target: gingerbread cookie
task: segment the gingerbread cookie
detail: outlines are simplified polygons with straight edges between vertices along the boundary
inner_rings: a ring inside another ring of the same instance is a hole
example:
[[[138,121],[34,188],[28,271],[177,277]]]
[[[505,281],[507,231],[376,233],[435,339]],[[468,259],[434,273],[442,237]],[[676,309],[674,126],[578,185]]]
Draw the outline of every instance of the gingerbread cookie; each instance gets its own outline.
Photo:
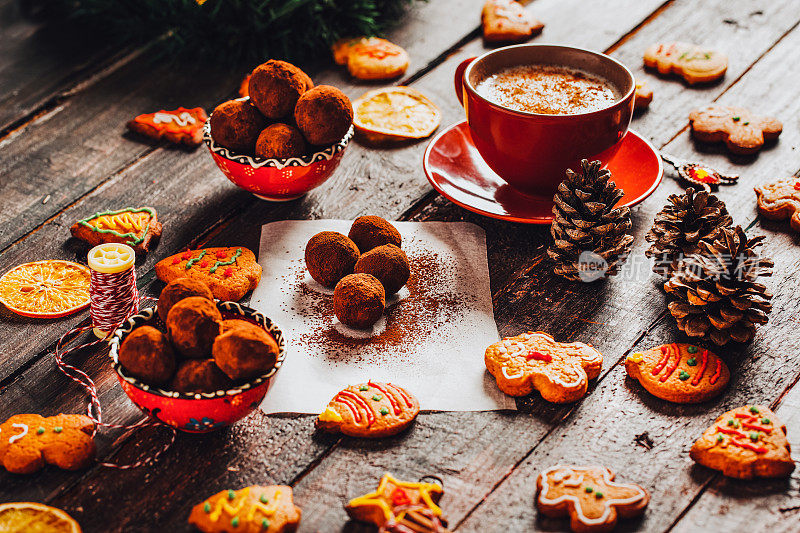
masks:
[[[146,136],[158,140],[163,138],[173,143],[191,146],[198,146],[202,141],[202,129],[208,117],[204,109],[198,108],[188,109],[181,107],[172,111],[163,110],[153,113],[139,115],[127,123],[127,128]]]
[[[690,451],[690,457],[699,464],[722,472],[725,476],[744,479],[750,479],[756,477],[786,477],[793,471],[795,466],[790,453],[790,445],[786,436],[786,427],[769,408],[761,405],[747,405],[729,411],[720,416],[693,445]]]
[[[237,490],[224,490],[212,496],[193,508],[188,519],[189,524],[206,533],[280,533],[296,531],[301,518],[301,509],[293,503],[292,487],[287,486],[252,486]]]
[[[674,73],[679,75],[691,84],[714,81],[724,76],[728,63],[727,56],[719,52],[693,44],[680,42],[654,44],[647,48],[644,54],[644,64],[648,67],[657,69],[659,73],[664,74]]]
[[[540,33],[545,25],[529,14],[521,4],[514,0],[487,0],[482,9],[481,18],[484,39],[488,42],[502,42],[511,43],[525,41]]]
[[[715,354],[705,349],[688,344],[673,343],[668,345],[661,345],[643,352],[635,352],[627,357],[625,364],[628,375],[639,381],[644,388],[656,397],[675,403],[701,403],[719,395],[729,382],[730,372],[726,364]]]
[[[73,225],[70,230],[73,236],[88,243],[92,246],[110,242],[124,244],[132,247],[137,253],[148,252],[152,243],[156,243],[161,236],[162,226],[158,219],[155,209],[148,207],[124,208],[119,210],[99,212],[87,218],[80,220]]]
[[[401,76],[406,70],[409,64],[409,57],[407,52],[399,46],[385,39],[374,37],[370,38],[362,38],[340,44],[338,48],[334,47],[334,55],[338,63],[345,56],[349,72],[353,77],[364,80],[372,80],[391,79]]]
[[[36,414],[19,414],[11,417],[0,426],[0,462],[7,471],[18,474],[27,474],[35,472],[50,464],[65,470],[79,470],[87,467],[95,457],[96,448],[92,436],[94,425],[91,419],[82,415],[68,415],[62,414],[46,418]]]
[[[442,512],[437,504],[443,494],[442,486],[437,483],[415,482],[404,482],[396,480],[391,474],[387,473],[381,478],[377,491],[352,499],[345,507],[348,514],[353,519],[374,524],[383,531],[389,531],[393,528],[398,531],[430,531],[443,532],[447,522],[442,518]],[[428,529],[406,529],[412,525],[420,522],[420,517],[426,520]]]
[[[614,483],[614,474],[607,468],[600,466],[584,466],[559,465],[550,468],[538,475],[536,503],[540,512],[550,517],[561,517],[569,515],[572,531],[581,533],[610,531],[615,527],[618,517],[626,518],[642,515],[650,499],[648,491],[639,485]]]
[[[642,110],[647,108],[652,101],[654,93],[646,81],[642,81],[636,80],[635,89],[634,110]]]
[[[215,298],[224,301],[238,301],[257,286],[261,279],[262,267],[257,263],[254,253],[245,247],[223,247],[186,251],[166,258],[155,265],[156,277],[167,283],[179,278],[186,277],[193,278],[207,285]]]
[[[488,347],[485,353],[485,364],[490,373],[494,376],[499,387],[505,393],[512,396],[524,396],[530,394],[536,388],[545,400],[557,403],[573,402],[581,398],[587,393],[588,380],[599,376],[603,359],[602,354],[592,347],[581,342],[567,343],[556,342],[549,334],[541,332],[529,332],[518,336],[506,338]]]
[[[340,432],[346,435],[357,437],[376,438],[391,436],[404,430],[411,424],[419,412],[419,404],[416,398],[403,388],[389,383],[380,383],[370,382],[350,386],[341,391],[332,399],[316,421],[318,427],[330,432]]]
[[[800,232],[800,179],[796,176],[791,176],[753,188],[757,195],[757,205],[759,213],[768,219],[779,220],[790,219],[790,224],[793,230]]]
[[[746,155],[757,153],[763,146],[765,141],[776,140],[782,131],[782,123],[774,117],[761,117],[753,114],[746,108],[713,104],[693,111],[689,115],[693,136],[701,142],[723,142],[732,153]]]

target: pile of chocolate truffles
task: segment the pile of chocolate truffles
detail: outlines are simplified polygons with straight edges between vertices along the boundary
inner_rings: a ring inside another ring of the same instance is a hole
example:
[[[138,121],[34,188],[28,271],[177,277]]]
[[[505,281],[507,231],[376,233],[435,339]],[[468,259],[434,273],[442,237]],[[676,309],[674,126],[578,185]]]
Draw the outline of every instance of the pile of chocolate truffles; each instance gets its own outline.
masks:
[[[254,69],[249,79],[249,99],[240,99],[227,101],[217,106],[210,118],[211,136],[217,144],[227,148],[236,154],[251,155],[266,158],[284,158],[297,157],[317,151],[319,147],[330,145],[339,142],[349,130],[353,120],[353,111],[350,100],[344,93],[335,87],[326,85],[315,86],[307,74],[292,64],[277,60],[270,60]]]
[[[150,385],[174,391],[188,393],[205,392],[209,393],[228,389],[264,374],[274,367],[279,353],[278,345],[270,334],[254,323],[243,319],[223,319],[209,288],[201,282],[190,278],[180,278],[169,283],[162,291],[158,300],[157,313],[166,326],[164,331],[149,325],[140,326],[131,332],[122,343],[119,350],[119,362],[129,375]]]
[[[410,265],[405,252],[401,249],[402,239],[396,228],[383,218],[376,216],[361,216],[354,221],[347,237],[339,232],[326,231],[316,234],[308,241],[305,251],[305,259],[308,272],[315,281],[328,288],[334,288],[333,305],[336,316],[343,324],[358,329],[369,329],[382,317],[386,302],[386,296],[394,294],[404,286],[410,277]]]

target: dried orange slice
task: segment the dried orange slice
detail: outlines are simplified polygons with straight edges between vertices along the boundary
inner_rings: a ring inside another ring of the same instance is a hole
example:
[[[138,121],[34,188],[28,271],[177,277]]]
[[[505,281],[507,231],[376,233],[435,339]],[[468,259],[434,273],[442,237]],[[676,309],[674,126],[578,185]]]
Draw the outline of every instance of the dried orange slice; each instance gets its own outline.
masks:
[[[440,124],[441,114],[437,106],[417,90],[403,86],[395,86],[368,91],[353,103],[355,129],[369,141],[377,142],[419,139],[430,136]]]
[[[13,312],[23,316],[39,318],[55,318],[69,315],[87,307],[90,303],[90,270],[85,266],[72,262],[60,260],[46,260],[18,265],[0,277],[0,301]]]
[[[42,504],[29,502],[16,502],[0,504],[0,532],[8,533],[81,533],[81,529],[78,523],[62,510]]]

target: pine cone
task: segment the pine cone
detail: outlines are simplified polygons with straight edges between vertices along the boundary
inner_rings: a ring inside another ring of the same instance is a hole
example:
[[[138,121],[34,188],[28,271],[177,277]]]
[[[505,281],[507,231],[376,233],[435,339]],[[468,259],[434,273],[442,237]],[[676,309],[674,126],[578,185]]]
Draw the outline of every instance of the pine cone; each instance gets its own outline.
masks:
[[[678,327],[691,337],[709,337],[716,345],[723,345],[731,339],[740,342],[751,341],[755,333],[755,324],[766,324],[771,307],[772,295],[763,284],[757,282],[758,276],[772,276],[773,261],[759,257],[755,250],[765,238],[760,236],[748,240],[741,227],[721,228],[713,242],[700,241],[700,253],[694,254],[681,261],[664,288],[674,299],[668,306],[671,314],[677,319]]]
[[[698,252],[700,240],[712,241],[722,227],[730,227],[733,221],[723,201],[705,191],[696,192],[691,186],[681,195],[670,195],[668,204],[656,215],[653,226],[644,239],[653,243],[645,253],[647,257],[655,258],[654,271],[662,276],[669,277],[682,258]]]
[[[551,226],[551,234],[554,240],[548,251],[549,257],[557,262],[555,273],[571,280],[592,281],[602,276],[616,275],[620,265],[626,260],[633,241],[633,235],[626,234],[632,226],[629,207],[613,208],[624,194],[611,180],[610,170],[600,168],[600,161],[581,160],[582,174],[577,174],[570,169],[566,170],[566,180],[559,184],[554,200],[553,212],[555,216]],[[606,263],[606,271],[587,270],[587,261],[599,261],[601,257]]]

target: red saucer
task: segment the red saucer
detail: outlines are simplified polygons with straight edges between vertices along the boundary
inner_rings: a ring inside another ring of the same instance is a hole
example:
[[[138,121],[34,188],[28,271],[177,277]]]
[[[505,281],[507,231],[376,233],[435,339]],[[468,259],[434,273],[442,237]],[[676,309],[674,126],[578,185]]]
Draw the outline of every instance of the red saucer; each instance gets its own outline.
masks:
[[[507,184],[484,162],[474,145],[465,120],[441,131],[430,141],[423,158],[423,167],[428,180],[438,192],[459,206],[479,214],[508,221],[537,224],[549,224],[552,220],[552,198],[529,196],[518,191]],[[616,185],[625,191],[620,205],[632,206],[641,202],[655,190],[661,181],[663,173],[662,161],[655,148],[637,132],[629,129],[618,152],[607,166],[612,173]]]

